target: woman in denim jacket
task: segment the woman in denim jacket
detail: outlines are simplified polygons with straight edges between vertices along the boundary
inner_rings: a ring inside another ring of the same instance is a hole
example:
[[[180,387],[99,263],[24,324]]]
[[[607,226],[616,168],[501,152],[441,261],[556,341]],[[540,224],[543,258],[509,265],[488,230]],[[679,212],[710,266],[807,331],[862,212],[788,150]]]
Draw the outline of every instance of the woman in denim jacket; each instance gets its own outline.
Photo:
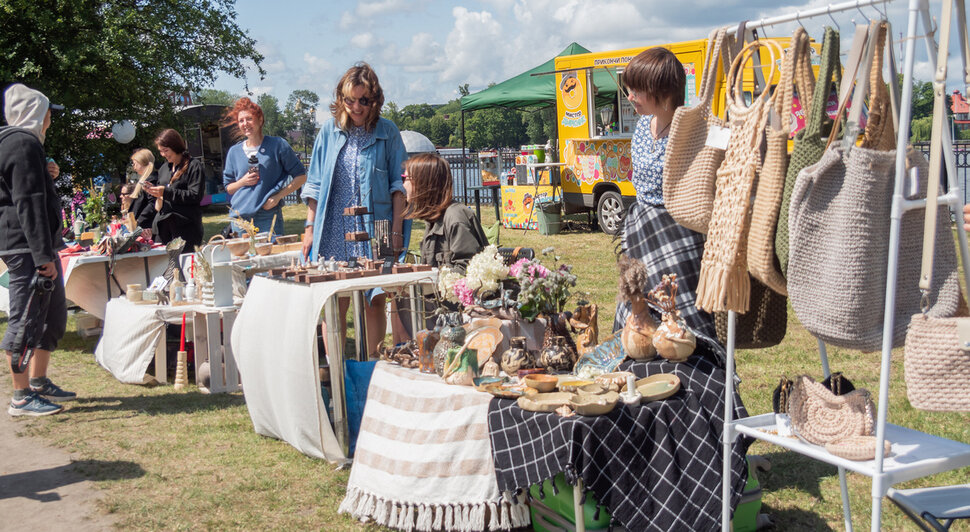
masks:
[[[367,63],[358,63],[349,69],[338,82],[330,109],[333,117],[323,125],[315,141],[305,184],[301,196],[307,203],[308,211],[303,242],[303,253],[309,260],[328,259],[346,260],[350,258],[370,255],[369,242],[346,242],[344,235],[348,232],[366,231],[373,237],[375,220],[389,220],[392,246],[401,252],[405,251],[410,226],[403,218],[406,201],[401,175],[403,163],[407,156],[399,130],[392,121],[379,117],[385,97],[376,75]],[[368,326],[368,350],[373,354],[381,342],[386,326],[385,306],[386,296],[382,293],[372,293],[366,309]],[[359,217],[344,217],[344,209],[351,206],[364,206],[369,214]],[[350,299],[341,298],[339,316],[345,316]]]

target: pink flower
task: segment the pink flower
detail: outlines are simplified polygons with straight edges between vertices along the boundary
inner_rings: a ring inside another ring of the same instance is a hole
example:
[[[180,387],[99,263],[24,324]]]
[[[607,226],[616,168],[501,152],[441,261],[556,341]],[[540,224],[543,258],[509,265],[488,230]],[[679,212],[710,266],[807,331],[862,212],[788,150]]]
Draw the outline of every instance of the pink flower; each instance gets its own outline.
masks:
[[[463,306],[470,306],[474,305],[474,295],[472,290],[467,287],[466,283],[466,279],[462,278],[455,282],[453,289],[455,294]]]
[[[517,277],[520,273],[525,265],[529,263],[529,259],[524,258],[520,259],[510,266],[510,276]]]

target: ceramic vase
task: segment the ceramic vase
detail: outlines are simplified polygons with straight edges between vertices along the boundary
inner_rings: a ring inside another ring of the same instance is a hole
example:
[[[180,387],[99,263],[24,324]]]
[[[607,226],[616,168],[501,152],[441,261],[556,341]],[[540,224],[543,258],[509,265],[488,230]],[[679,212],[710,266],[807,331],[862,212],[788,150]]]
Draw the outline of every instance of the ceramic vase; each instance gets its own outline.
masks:
[[[515,376],[519,369],[529,368],[533,365],[532,356],[526,348],[526,337],[514,337],[510,339],[510,347],[502,354],[501,361],[501,369],[510,376]]]
[[[665,316],[653,337],[653,342],[659,355],[672,362],[684,362],[694,352],[696,345],[696,338],[683,321]]]
[[[432,374],[435,372],[433,352],[436,345],[440,338],[439,331],[424,329],[417,332],[415,337],[418,348],[419,368],[420,372]]]
[[[544,347],[540,353],[537,365],[551,371],[570,371],[575,363],[574,351],[570,350],[566,344],[564,336],[554,336],[551,340],[550,344]]]
[[[203,305],[212,307],[215,306],[215,292],[213,283],[210,281],[201,281],[201,301]]]
[[[658,325],[651,315],[646,302],[642,297],[631,303],[631,312],[622,331],[621,340],[625,353],[634,360],[650,360],[656,357],[657,352],[653,342],[653,338]]]
[[[434,371],[440,376],[443,374],[448,350],[452,348],[460,348],[464,341],[466,332],[460,323],[460,316],[453,314],[448,316],[447,321],[447,325],[441,328],[439,340],[435,346],[433,353]]]

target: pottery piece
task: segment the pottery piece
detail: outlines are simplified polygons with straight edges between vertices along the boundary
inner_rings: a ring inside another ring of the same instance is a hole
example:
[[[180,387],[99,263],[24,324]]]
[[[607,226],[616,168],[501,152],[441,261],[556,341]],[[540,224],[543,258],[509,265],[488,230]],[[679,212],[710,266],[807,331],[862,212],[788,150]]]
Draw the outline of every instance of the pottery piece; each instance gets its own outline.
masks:
[[[276,244],[281,245],[296,243],[301,241],[301,235],[292,234],[294,235],[280,235],[276,236],[275,241]]]
[[[230,251],[231,254],[236,257],[240,257],[246,255],[249,250],[250,246],[250,241],[247,239],[234,239],[226,242],[226,245]]]
[[[474,386],[482,392],[486,386],[498,383],[501,383],[505,381],[505,379],[501,377],[493,376],[487,376],[483,375],[474,379],[473,382]]]
[[[612,391],[599,395],[586,395],[576,396],[569,404],[575,413],[585,416],[594,416],[606,414],[612,411],[616,406],[619,401],[619,393]]]
[[[675,393],[680,389],[681,383],[680,378],[673,374],[656,374],[636,381],[636,389],[642,396],[642,402],[647,402],[659,400],[669,397]]]
[[[510,347],[502,354],[501,363],[501,369],[511,376],[517,375],[518,371],[521,369],[527,368],[533,365],[532,356],[526,348],[526,337],[514,337],[510,339]]]
[[[496,348],[501,342],[503,336],[499,328],[488,326],[472,329],[466,336],[464,346],[470,349],[476,350],[480,367],[484,365],[486,361],[490,360]]]
[[[653,343],[653,335],[659,325],[650,313],[645,299],[641,297],[631,302],[631,313],[626,322],[621,334],[621,339],[626,355],[635,360],[650,360],[656,357],[657,353]]]
[[[580,395],[598,395],[602,394],[607,393],[608,390],[598,383],[594,382],[583,386],[577,389],[577,393]]]
[[[567,348],[564,337],[560,336],[554,336],[551,341],[549,346],[546,346],[540,353],[538,360],[537,365],[552,371],[561,370],[571,370],[576,361],[574,357],[574,351]]]
[[[271,252],[274,244],[267,242],[263,243],[257,243],[255,246],[256,254],[262,256],[269,255]]]
[[[419,355],[419,372],[432,374],[435,373],[434,360],[433,354],[435,346],[440,338],[437,330],[422,329],[417,332],[415,336],[415,340],[418,347]]]
[[[683,320],[676,320],[664,319],[655,332],[653,338],[653,342],[660,356],[672,362],[682,362],[687,360],[694,351],[696,346],[696,339],[694,335],[686,326]]]
[[[484,376],[495,377],[499,377],[500,368],[498,364],[491,358],[481,367],[481,374]]]
[[[594,382],[601,385],[604,388],[609,391],[621,391],[624,387],[628,376],[633,374],[628,371],[621,371],[601,375],[595,378]]]
[[[536,374],[534,375],[529,375],[524,378],[524,381],[526,385],[536,389],[541,393],[546,393],[554,391],[558,383],[558,379],[555,375],[541,374]]]
[[[442,328],[439,334],[439,340],[435,346],[433,353],[434,365],[435,372],[440,376],[443,374],[447,355],[449,349],[462,347],[465,337],[465,330],[458,324],[460,319],[457,315],[452,314],[447,317],[448,324]]]
[[[558,385],[558,389],[564,392],[577,393],[580,388],[595,383],[591,380],[584,380],[576,379],[575,376],[567,375],[568,379],[560,379]]]
[[[525,395],[518,398],[517,401],[518,406],[524,410],[535,412],[552,412],[564,405],[567,405],[576,397],[575,394],[563,392],[552,392],[550,393],[540,393],[532,395]]]
[[[608,338],[601,344],[580,356],[574,368],[575,374],[582,379],[592,379],[599,375],[615,371],[626,357],[619,334],[614,334]]]
[[[483,386],[482,390],[496,397],[507,399],[515,399],[527,395],[534,395],[538,393],[534,388],[527,387],[523,384],[513,384],[506,382],[500,382],[498,383],[488,384]]]

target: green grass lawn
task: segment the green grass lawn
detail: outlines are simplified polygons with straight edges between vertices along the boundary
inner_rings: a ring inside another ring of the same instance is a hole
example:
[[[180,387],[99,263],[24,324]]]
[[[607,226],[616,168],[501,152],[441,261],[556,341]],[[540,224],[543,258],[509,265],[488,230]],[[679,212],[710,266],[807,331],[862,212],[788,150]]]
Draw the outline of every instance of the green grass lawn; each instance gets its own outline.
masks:
[[[120,384],[94,362],[92,354],[97,339],[78,337],[72,316],[68,332],[52,363],[51,377],[67,388],[79,392],[80,399],[64,414],[48,418],[18,421],[19,432],[40,438],[86,461],[83,470],[103,491],[102,511],[115,514],[121,528],[134,530],[277,529],[378,530],[336,513],[349,475],[324,461],[308,458],[285,443],[255,435],[242,395],[203,395],[190,385],[188,393],[176,393],[171,386],[148,388]],[[761,476],[766,512],[771,515],[779,530],[820,530],[843,528],[837,469],[759,441],[750,451],[771,458],[772,470]],[[589,229],[582,216],[560,235],[540,236],[535,231],[501,230],[502,245],[541,248],[554,246],[564,262],[572,264],[580,282],[577,289],[589,293],[592,301],[600,305],[601,330],[609,330],[615,306],[616,272],[612,238]],[[769,349],[737,352],[741,395],[750,414],[769,412],[771,392],[781,375],[821,374],[815,341],[790,314],[788,335],[782,345]],[[898,424],[959,441],[970,442],[970,414],[936,413],[913,410],[905,398],[901,349],[893,362],[889,421]],[[831,369],[845,372],[857,386],[878,390],[879,354],[830,349]],[[848,475],[855,527],[870,528],[870,480],[860,475]],[[901,485],[911,487],[964,483],[970,478],[970,467]],[[883,525],[886,530],[914,529],[910,522],[887,500],[883,507]],[[302,233],[305,207],[286,207],[286,233]],[[205,221],[207,236],[215,233],[225,225],[225,213],[208,212]],[[417,222],[410,246],[416,250],[424,225]],[[482,208],[484,224],[495,220],[492,208]],[[3,376],[4,399],[9,391],[9,377]],[[968,524],[956,524],[953,530],[970,530]],[[6,318],[0,318],[0,333],[6,328]]]

